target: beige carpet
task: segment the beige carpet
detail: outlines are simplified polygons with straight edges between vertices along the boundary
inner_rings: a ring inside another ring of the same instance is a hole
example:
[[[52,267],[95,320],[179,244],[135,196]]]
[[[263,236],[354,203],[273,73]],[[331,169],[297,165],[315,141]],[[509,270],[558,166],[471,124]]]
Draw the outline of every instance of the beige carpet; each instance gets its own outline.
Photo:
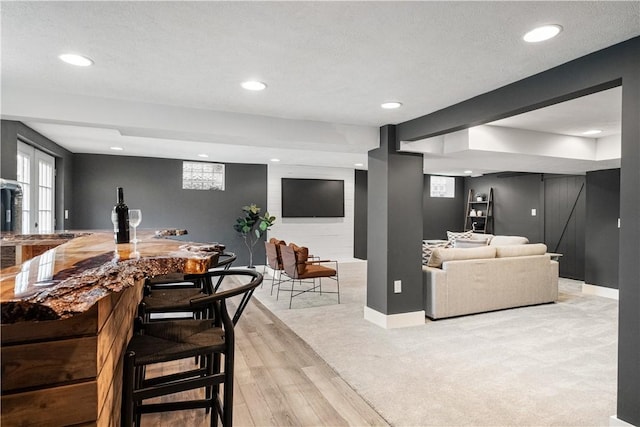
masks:
[[[606,426],[616,409],[617,301],[601,297],[580,294],[580,283],[561,278],[560,301],[556,303],[427,322],[423,325],[403,329],[385,330],[363,319],[366,285],[366,262],[341,263],[341,305],[336,304],[336,295],[304,294],[293,299],[293,309],[288,309],[289,293],[281,293],[279,300],[270,295],[270,278],[266,276],[264,285],[254,295],[303,339],[391,424],[397,426]]]

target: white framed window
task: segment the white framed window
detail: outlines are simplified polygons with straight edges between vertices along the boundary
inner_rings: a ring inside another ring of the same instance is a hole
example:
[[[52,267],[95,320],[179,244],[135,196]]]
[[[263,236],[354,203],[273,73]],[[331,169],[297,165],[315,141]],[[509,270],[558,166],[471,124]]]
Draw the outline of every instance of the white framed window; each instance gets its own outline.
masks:
[[[197,162],[183,161],[183,177],[182,188],[194,190],[214,190],[225,191],[225,165],[217,163]]]
[[[54,231],[55,223],[54,213],[55,209],[55,161],[54,157],[23,142],[18,142],[17,165],[17,181],[21,184],[23,193],[22,210],[22,234],[45,233],[50,233]]]
[[[437,176],[430,176],[430,197],[449,198],[455,198],[455,177]]]
[[[38,165],[38,221],[40,233],[52,233],[54,229],[54,186],[55,176],[53,158],[47,155],[50,159],[44,159],[36,152],[36,158]]]

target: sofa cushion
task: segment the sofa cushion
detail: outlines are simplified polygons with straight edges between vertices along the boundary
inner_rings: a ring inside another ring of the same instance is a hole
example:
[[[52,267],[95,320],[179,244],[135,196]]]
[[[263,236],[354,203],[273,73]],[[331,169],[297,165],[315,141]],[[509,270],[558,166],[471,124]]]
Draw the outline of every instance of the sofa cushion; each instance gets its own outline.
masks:
[[[454,244],[454,248],[471,248],[487,246],[488,244],[488,239],[456,239]]]
[[[453,246],[457,238],[466,239],[471,239],[473,234],[472,231],[456,232],[447,231],[447,239],[449,243],[449,246]]]
[[[518,245],[521,245],[529,243],[528,238],[520,236],[511,236],[497,235],[492,238],[489,245],[494,246]]]
[[[487,240],[488,245],[494,236],[494,235],[486,233],[479,233],[473,232],[471,238],[473,240]]]
[[[540,243],[535,244],[514,245],[498,246],[495,247],[496,251],[496,258],[517,257],[522,256],[541,255],[545,254],[547,250],[547,245]]]
[[[422,248],[422,264],[426,266],[432,253],[435,248],[442,248],[447,247],[449,241],[435,242],[428,242],[423,239]]]
[[[469,248],[438,248],[434,249],[427,265],[429,267],[441,268],[444,262],[458,260],[481,259],[486,259],[495,258],[496,254],[496,250],[494,247],[484,246],[485,247]]]

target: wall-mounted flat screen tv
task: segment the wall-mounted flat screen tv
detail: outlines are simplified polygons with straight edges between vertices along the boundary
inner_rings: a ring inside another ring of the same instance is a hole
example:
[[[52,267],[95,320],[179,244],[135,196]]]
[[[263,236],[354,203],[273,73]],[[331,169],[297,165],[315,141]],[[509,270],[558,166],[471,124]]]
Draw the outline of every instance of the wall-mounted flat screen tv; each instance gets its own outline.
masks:
[[[282,217],[344,217],[344,180],[314,179],[282,178]]]

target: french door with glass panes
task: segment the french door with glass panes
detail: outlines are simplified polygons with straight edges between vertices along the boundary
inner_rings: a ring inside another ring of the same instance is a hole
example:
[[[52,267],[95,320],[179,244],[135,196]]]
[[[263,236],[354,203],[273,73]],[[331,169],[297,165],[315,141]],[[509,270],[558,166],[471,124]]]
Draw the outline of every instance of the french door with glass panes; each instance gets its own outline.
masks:
[[[54,212],[55,178],[55,161],[53,157],[29,145],[18,141],[17,166],[17,180],[21,185],[23,193],[22,214],[22,234],[49,233],[53,232],[55,224]]]

